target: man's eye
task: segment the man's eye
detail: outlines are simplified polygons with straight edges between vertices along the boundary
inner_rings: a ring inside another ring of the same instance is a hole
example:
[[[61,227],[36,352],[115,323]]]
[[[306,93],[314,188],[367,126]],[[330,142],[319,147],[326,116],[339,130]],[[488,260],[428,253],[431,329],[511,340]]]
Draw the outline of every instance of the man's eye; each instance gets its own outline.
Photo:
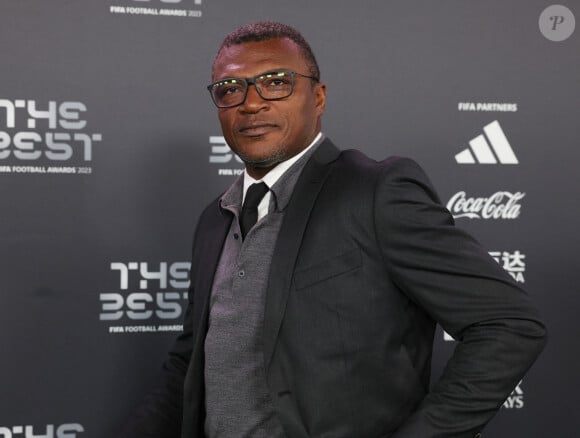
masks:
[[[290,78],[285,75],[269,75],[265,77],[264,77],[262,81],[263,85],[266,87],[280,87],[287,86],[290,82]]]
[[[237,85],[225,85],[221,87],[220,88],[218,94],[221,96],[226,96],[233,95],[238,93],[243,92],[243,90],[241,86]]]

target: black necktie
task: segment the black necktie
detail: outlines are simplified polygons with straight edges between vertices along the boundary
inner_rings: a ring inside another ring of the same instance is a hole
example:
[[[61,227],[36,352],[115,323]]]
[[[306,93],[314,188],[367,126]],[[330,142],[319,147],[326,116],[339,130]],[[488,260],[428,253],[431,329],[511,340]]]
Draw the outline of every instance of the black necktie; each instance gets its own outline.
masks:
[[[269,190],[268,186],[263,182],[253,184],[248,188],[242,209],[240,220],[240,226],[243,239],[257,221],[258,214],[257,207],[264,196]]]

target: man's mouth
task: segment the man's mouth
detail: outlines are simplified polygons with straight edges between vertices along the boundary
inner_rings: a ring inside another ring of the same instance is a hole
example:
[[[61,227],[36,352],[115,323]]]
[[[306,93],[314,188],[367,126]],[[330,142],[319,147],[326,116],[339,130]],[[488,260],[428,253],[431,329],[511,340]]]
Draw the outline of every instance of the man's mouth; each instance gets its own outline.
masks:
[[[238,131],[240,134],[251,137],[263,135],[277,128],[277,126],[273,124],[260,122],[255,122],[257,123],[253,123],[241,126]]]

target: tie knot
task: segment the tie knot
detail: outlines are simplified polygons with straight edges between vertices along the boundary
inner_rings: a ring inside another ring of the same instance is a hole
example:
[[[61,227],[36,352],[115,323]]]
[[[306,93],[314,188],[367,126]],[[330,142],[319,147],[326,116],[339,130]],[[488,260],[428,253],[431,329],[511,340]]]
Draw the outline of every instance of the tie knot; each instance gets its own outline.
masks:
[[[247,191],[243,207],[244,209],[249,208],[255,209],[257,207],[264,196],[269,190],[268,186],[263,182],[255,183],[250,186]]]

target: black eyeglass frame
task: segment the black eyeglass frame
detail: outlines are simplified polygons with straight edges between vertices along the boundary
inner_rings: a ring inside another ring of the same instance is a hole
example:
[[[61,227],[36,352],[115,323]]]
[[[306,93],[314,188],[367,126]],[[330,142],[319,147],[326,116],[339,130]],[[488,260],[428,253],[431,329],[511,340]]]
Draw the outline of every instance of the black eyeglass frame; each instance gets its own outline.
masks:
[[[245,78],[229,77],[212,83],[206,87],[210,94],[213,103],[219,108],[232,108],[244,104],[247,98],[250,85],[254,85],[258,94],[263,100],[270,101],[285,99],[293,94],[295,82],[294,80],[295,76],[299,76],[310,79],[318,83],[319,82],[319,78],[312,76],[302,74],[292,70],[284,69],[273,69],[259,74],[253,77]],[[291,79],[291,88],[289,94],[281,97],[268,98],[263,96],[260,89],[256,84],[256,80],[261,77],[273,73],[286,73],[290,75]],[[232,105],[221,106],[217,103],[212,90],[218,84],[227,81],[231,81],[233,80],[243,82],[245,85],[245,92],[243,98],[239,103]]]

